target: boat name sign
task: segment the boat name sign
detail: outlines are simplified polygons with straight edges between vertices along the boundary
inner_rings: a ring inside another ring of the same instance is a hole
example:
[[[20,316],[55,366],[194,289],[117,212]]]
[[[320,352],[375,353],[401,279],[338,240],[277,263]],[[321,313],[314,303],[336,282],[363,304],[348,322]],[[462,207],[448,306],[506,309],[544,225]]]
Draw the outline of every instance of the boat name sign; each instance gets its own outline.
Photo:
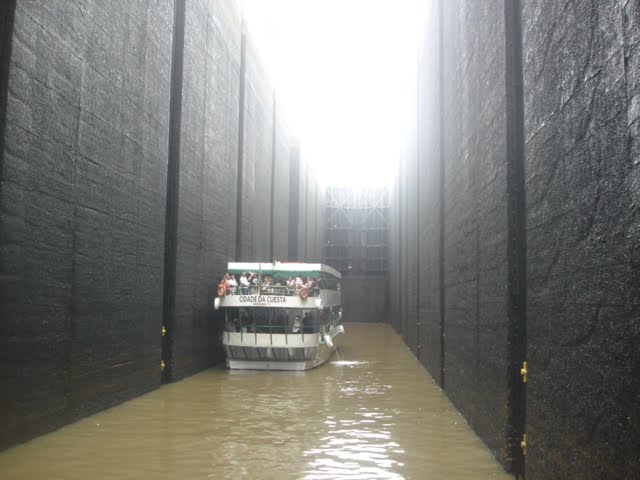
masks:
[[[269,295],[265,296],[259,295],[240,295],[238,298],[240,304],[250,304],[253,306],[260,306],[273,304],[277,303],[281,303],[283,304],[287,303],[287,296],[281,296]]]

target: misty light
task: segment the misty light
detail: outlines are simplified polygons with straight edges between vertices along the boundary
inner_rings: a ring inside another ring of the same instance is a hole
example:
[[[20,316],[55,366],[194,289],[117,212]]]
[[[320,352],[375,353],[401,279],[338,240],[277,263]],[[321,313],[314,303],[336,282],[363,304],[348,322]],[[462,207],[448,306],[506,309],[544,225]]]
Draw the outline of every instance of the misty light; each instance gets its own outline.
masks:
[[[290,132],[299,139],[303,158],[310,163],[319,180],[326,185],[346,185],[357,186],[389,183],[395,174],[397,161],[403,152],[409,124],[414,117],[418,26],[422,1],[411,0],[242,0],[241,5],[248,28],[276,89],[277,100]]]

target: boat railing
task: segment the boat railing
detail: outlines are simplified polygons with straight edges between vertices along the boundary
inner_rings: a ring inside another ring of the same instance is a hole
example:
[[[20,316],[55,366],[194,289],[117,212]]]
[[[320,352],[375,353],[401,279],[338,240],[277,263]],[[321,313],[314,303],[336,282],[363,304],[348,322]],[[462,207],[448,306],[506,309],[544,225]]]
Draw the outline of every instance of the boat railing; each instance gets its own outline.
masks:
[[[320,295],[320,290],[317,286],[309,287],[298,287],[275,285],[253,285],[251,286],[246,286],[230,287],[226,292],[227,295],[267,295],[290,296],[300,295],[303,290],[305,290],[306,295],[310,297],[315,297]]]
[[[289,324],[290,325],[274,324],[258,324],[250,323],[244,324],[240,321],[227,321],[225,330],[228,332],[252,333],[281,334],[304,334],[323,333],[323,323],[315,321],[307,322],[298,326]]]
[[[330,331],[341,322],[339,316],[334,316],[328,321],[323,322],[313,318],[309,320],[302,319],[301,325],[297,325],[289,323],[278,323],[260,324],[253,322],[244,322],[238,319],[230,320],[225,320],[224,333],[228,335],[233,332],[240,333],[241,341],[244,342],[244,337],[253,338],[258,344],[258,334],[265,334],[269,335],[271,344],[273,344],[273,335],[285,334],[285,344],[289,342],[286,339],[290,335],[300,335],[304,343],[306,335],[324,334]]]

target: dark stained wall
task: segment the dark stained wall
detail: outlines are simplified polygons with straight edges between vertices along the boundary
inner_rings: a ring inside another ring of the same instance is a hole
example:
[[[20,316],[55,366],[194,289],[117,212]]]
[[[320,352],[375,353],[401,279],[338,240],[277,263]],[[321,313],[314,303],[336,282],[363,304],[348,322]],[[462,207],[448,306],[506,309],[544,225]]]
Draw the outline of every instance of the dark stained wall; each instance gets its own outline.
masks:
[[[297,244],[289,250],[290,256],[295,253],[297,258],[289,258],[290,261],[297,261],[318,263],[322,261],[323,249],[325,238],[324,224],[325,220],[325,189],[319,181],[304,154],[304,150],[297,145],[290,150],[291,154],[290,158],[291,174],[300,178],[297,184],[298,192],[290,188],[290,216],[291,240],[297,237]]]
[[[181,128],[176,283],[176,308],[173,330],[173,380],[192,374],[222,359],[222,349],[214,348],[220,335],[212,300],[215,296],[216,281],[228,262],[235,254],[235,212],[236,192],[240,59],[240,18],[230,2],[215,2],[201,0],[186,2]]]
[[[505,67],[504,2],[445,1],[442,21],[444,32],[443,54],[444,110],[443,120],[444,178],[444,264],[445,386],[450,398],[502,462],[507,463],[505,427],[507,422],[505,405],[507,396],[506,233],[507,226],[505,148]]]
[[[243,188],[242,225],[241,239],[243,246],[240,259],[247,261],[269,261],[270,240],[271,188],[273,128],[273,91],[265,75],[265,71],[257,52],[251,35],[247,34],[244,112]]]
[[[305,218],[306,222],[305,255],[305,259],[309,261],[320,261],[317,237],[317,230],[318,226],[317,222],[318,194],[318,185],[313,176],[311,167],[307,166],[307,179],[306,202],[306,209]]]
[[[429,7],[423,31],[425,45],[419,56],[419,85],[416,94],[416,130],[408,132],[409,141],[396,185],[394,225],[392,232],[392,248],[397,264],[392,266],[392,316],[395,328],[402,332],[406,343],[445,390],[452,401],[500,460],[509,465],[507,429],[507,345],[506,208],[504,48],[504,10],[502,1],[472,2],[460,0],[433,4]]]
[[[17,2],[9,73],[8,102],[1,177],[0,222],[2,256],[0,285],[2,302],[0,359],[2,366],[0,448],[159,386],[160,338],[162,303],[170,57],[173,16],[173,2],[130,1],[126,7],[101,1],[73,2]]]
[[[211,309],[215,287],[229,260],[236,259],[237,187],[244,185],[241,241],[244,259],[266,260],[273,232],[275,254],[284,255],[289,251],[289,189],[307,198],[306,186],[291,184],[289,139],[285,123],[272,113],[274,94],[249,37],[246,53],[245,94],[241,101],[241,19],[234,0],[136,1],[125,4],[89,0],[82,2],[34,2],[18,0],[14,15],[11,2],[1,4],[0,86],[8,84],[0,99],[6,98],[6,119],[0,161],[0,347],[0,450],[160,386],[161,381],[177,380],[222,360],[215,312]],[[239,139],[246,140],[246,175],[238,182]],[[274,231],[270,229],[272,194],[279,207],[274,210]],[[239,133],[241,103],[246,117],[242,137]],[[166,337],[160,335],[163,324],[169,328]],[[306,209],[298,222],[307,223]],[[161,359],[167,362],[161,376]]]
[[[289,226],[287,259],[290,261],[298,261],[300,254],[299,242],[300,236],[300,205],[299,205],[301,182],[301,176],[300,147],[298,142],[292,142],[289,151],[289,173],[290,177],[289,186]]]
[[[526,169],[528,208],[529,357],[531,373],[528,388],[527,426],[530,443],[527,472],[531,478],[640,478],[640,455],[640,268],[640,6],[637,1],[571,2],[565,5],[535,0],[523,3],[525,69]]]
[[[311,221],[311,225],[309,229],[309,236],[310,252],[308,255],[309,261],[318,262],[322,262],[323,256],[323,248],[326,236],[325,232],[326,214],[326,188],[316,175],[312,168],[309,173],[309,178],[313,184],[313,188],[310,192],[310,201],[307,216]]]
[[[529,478],[635,478],[640,476],[640,381],[638,277],[638,71],[640,9],[637,2],[523,2],[447,0],[434,4],[425,22],[417,96],[417,133],[411,136],[393,196],[391,286],[392,323],[507,470]],[[518,374],[520,358],[528,360],[529,373],[526,394]],[[527,428],[527,457],[519,453],[519,421]],[[524,74],[524,90],[518,85],[518,74]],[[526,271],[518,258],[526,251]],[[518,211],[518,203],[526,199],[526,210]],[[518,109],[524,112],[524,124],[519,124]],[[519,41],[524,62],[518,64]],[[412,283],[420,285],[415,299]],[[525,173],[518,179],[519,161]]]
[[[341,286],[341,299],[343,312],[342,321],[350,322],[388,323],[388,315],[387,296],[388,280],[385,275],[377,275],[373,274],[363,275],[348,274],[342,277]]]
[[[444,151],[441,147],[441,95],[441,87],[440,78],[445,72],[439,68],[444,59],[441,55],[441,42],[437,4],[431,3],[426,13],[418,64],[418,89],[416,93],[416,142],[417,172],[414,185],[418,192],[418,205],[416,209],[418,237],[418,249],[416,253],[418,268],[418,276],[415,280],[418,292],[418,308],[417,329],[418,357],[428,370],[434,379],[442,385],[443,361],[441,322],[444,312],[441,306],[441,295],[444,291],[441,285],[442,278],[440,272],[443,249],[441,238],[444,232],[441,226],[441,197],[444,193],[443,182],[441,178]]]
[[[405,342],[413,353],[417,356],[419,343],[418,324],[420,320],[418,316],[418,291],[419,287],[418,274],[420,250],[418,244],[419,237],[418,200],[418,165],[416,128],[414,124],[407,133],[410,139],[407,143],[404,155],[403,171],[399,191],[403,205],[403,228],[399,241],[402,246],[402,264],[404,281],[401,286],[402,302],[402,310],[400,326],[403,338]],[[416,92],[413,92],[415,98]]]
[[[273,187],[272,198],[273,198],[272,213],[273,221],[270,226],[271,230],[272,248],[273,254],[271,260],[285,261],[289,258],[288,246],[289,242],[290,205],[291,153],[286,123],[281,117],[280,111],[276,108],[276,116],[275,131],[274,166],[272,183]]]
[[[309,184],[308,177],[308,166],[304,156],[304,149],[296,153],[298,161],[299,187],[297,198],[291,198],[292,206],[295,202],[297,206],[297,245],[298,261],[302,261],[308,257],[308,244],[307,242],[309,227],[307,219],[308,197],[308,188]]]
[[[401,236],[402,226],[401,215],[403,210],[401,202],[401,189],[400,184],[401,176],[401,172],[404,162],[400,162],[398,173],[390,190],[389,246],[389,272],[388,276],[389,280],[389,311],[391,316],[389,320],[394,329],[399,332],[402,332],[401,321],[401,295],[402,283],[406,277],[402,273],[402,251]]]

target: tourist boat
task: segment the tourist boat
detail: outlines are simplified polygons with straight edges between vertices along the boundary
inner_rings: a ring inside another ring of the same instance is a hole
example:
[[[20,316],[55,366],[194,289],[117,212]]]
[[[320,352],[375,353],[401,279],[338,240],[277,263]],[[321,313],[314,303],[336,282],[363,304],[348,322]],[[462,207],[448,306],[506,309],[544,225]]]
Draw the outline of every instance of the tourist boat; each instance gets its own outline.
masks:
[[[341,321],[340,273],[327,265],[307,263],[239,263],[233,262],[228,264],[227,276],[218,287],[214,308],[224,310],[224,324],[222,340],[226,353],[227,365],[230,369],[305,370],[321,365],[331,357],[335,350],[333,338],[344,331]]]

